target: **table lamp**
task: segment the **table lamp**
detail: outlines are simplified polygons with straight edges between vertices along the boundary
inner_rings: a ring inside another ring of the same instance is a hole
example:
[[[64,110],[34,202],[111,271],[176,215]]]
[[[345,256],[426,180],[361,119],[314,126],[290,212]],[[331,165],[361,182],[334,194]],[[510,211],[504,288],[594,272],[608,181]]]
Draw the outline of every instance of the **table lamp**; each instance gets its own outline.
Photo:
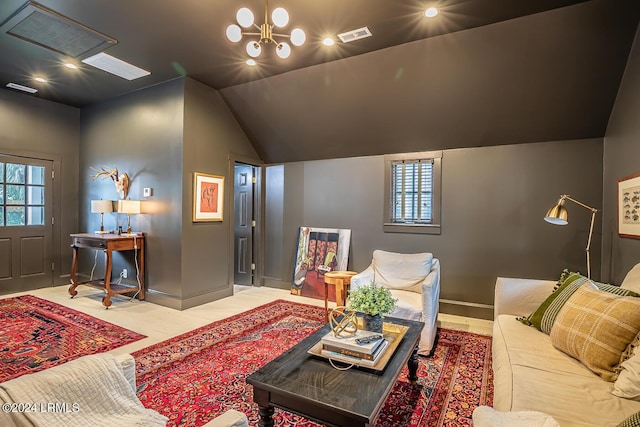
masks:
[[[101,217],[100,222],[100,231],[96,231],[95,234],[104,234],[109,233],[104,231],[104,227],[103,223],[104,213],[113,211],[113,204],[111,200],[91,200],[91,213],[100,213]]]
[[[130,218],[131,214],[140,214],[140,200],[118,200],[118,213],[126,213],[128,216],[128,221],[127,234],[130,234],[131,232]]]
[[[543,220],[556,225],[568,225],[568,213],[564,205],[565,200],[568,200],[586,209],[591,210],[592,214],[588,239],[586,250],[587,277],[591,279],[590,262],[590,248],[597,209],[594,208],[580,202],[572,198],[568,195],[561,195],[561,196],[557,204],[550,209],[545,216]]]

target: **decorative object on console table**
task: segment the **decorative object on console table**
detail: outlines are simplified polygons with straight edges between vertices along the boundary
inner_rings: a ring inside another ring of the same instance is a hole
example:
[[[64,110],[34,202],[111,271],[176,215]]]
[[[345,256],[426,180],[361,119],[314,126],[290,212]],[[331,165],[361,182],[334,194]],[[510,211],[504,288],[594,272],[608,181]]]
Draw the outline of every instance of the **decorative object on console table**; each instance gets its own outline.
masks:
[[[129,183],[130,181],[127,172],[119,173],[117,166],[111,169],[103,167],[99,170],[92,167],[90,168],[97,173],[91,177],[94,180],[103,175],[103,179],[110,178],[112,179],[115,185],[118,194],[122,193],[121,196],[122,199],[126,199],[128,195],[129,187]]]
[[[145,236],[141,233],[134,236],[123,236],[112,234],[105,234],[97,235],[84,233],[70,235],[72,239],[73,258],[71,272],[71,285],[68,291],[72,298],[78,293],[76,287],[82,284],[97,287],[105,290],[106,294],[101,300],[106,309],[113,304],[110,299],[113,295],[136,292],[140,300],[144,300],[145,278]],[[112,262],[112,251],[134,251],[137,267],[136,276],[138,287],[134,287],[117,284],[111,284]],[[79,251],[82,248],[105,251],[105,275],[104,280],[92,280],[79,282],[77,278],[77,271],[79,256]]]
[[[620,237],[640,238],[640,173],[634,175],[625,177],[618,180],[618,233]]]
[[[141,214],[141,206],[140,201],[136,200],[118,200],[117,213],[127,213],[128,224],[127,229],[127,234],[131,234],[132,230],[130,220],[131,214]]]
[[[363,326],[365,330],[369,330],[375,332],[382,332],[382,316],[390,313],[394,310],[397,300],[392,295],[389,289],[382,286],[377,286],[374,281],[369,284],[364,285],[349,293],[350,302],[347,308],[360,312],[364,314],[363,321]]]
[[[193,222],[200,222],[223,221],[224,182],[224,176],[211,175],[200,173],[194,173],[193,194]]]
[[[113,212],[113,202],[110,200],[91,200],[91,209],[92,213],[100,213],[100,230],[95,232],[97,234],[107,234],[110,232],[104,230],[104,213]]]
[[[597,209],[587,205],[572,198],[568,195],[561,195],[561,196],[557,204],[550,209],[545,216],[544,220],[552,224],[559,225],[568,225],[568,213],[564,205],[565,200],[568,200],[592,212],[589,234],[586,249],[587,277],[591,279],[590,258],[590,248]]]

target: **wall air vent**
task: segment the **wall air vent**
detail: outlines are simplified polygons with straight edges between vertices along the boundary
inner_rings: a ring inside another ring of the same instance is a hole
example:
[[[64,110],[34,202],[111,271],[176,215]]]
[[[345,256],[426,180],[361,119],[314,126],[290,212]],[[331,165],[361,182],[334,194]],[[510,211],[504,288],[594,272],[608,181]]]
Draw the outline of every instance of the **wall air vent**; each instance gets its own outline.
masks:
[[[372,34],[368,27],[363,27],[358,29],[339,34],[337,35],[343,43],[347,43],[372,36]]]
[[[103,50],[117,43],[117,40],[100,33],[66,17],[35,2],[29,1],[19,9],[0,25],[0,31],[23,40],[74,58]]]
[[[31,93],[36,93],[38,90],[34,88],[29,87],[14,83],[7,83],[6,87],[26,92]]]

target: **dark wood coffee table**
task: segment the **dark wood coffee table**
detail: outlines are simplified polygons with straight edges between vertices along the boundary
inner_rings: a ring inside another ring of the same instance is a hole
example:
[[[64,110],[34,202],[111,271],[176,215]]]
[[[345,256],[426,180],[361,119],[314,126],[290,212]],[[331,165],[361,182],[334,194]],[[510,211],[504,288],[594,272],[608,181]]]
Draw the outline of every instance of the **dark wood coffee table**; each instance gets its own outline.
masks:
[[[274,425],[273,419],[274,407],[278,407],[320,423],[336,426],[369,426],[374,422],[394,386],[403,367],[407,364],[409,369],[409,380],[416,384],[418,363],[417,346],[424,323],[395,318],[385,317],[385,322],[406,325],[408,329],[384,370],[379,372],[357,368],[341,371],[333,368],[327,360],[308,354],[308,350],[318,342],[320,338],[330,331],[327,325],[249,376],[246,381],[253,386],[254,400],[259,406],[260,421],[259,426],[269,427]]]

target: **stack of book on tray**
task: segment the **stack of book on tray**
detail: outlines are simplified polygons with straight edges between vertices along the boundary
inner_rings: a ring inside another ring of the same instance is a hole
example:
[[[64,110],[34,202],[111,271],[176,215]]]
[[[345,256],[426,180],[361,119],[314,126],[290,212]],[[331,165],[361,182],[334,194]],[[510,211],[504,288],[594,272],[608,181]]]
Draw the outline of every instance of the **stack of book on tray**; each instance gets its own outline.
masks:
[[[364,330],[358,330],[355,335],[347,337],[336,337],[334,333],[330,332],[321,339],[322,347],[321,352],[322,356],[338,361],[366,367],[374,367],[389,344],[382,334]]]

